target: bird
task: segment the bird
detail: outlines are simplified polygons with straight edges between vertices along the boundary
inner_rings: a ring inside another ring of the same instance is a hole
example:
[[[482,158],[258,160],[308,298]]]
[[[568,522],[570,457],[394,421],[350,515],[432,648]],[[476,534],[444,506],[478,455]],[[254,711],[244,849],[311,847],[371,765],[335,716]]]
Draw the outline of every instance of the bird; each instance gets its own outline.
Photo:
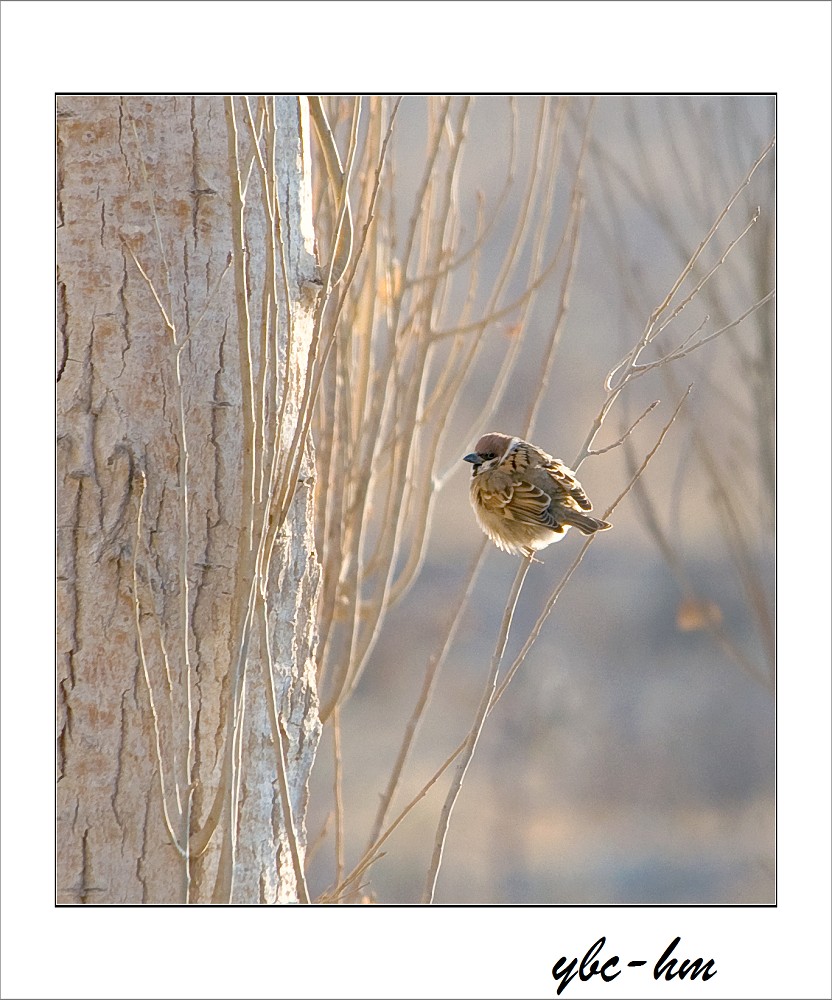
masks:
[[[464,456],[463,460],[473,465],[469,496],[478,522],[486,535],[501,549],[511,554],[533,558],[534,553],[563,538],[569,528],[573,526],[586,535],[611,528],[611,524],[588,514],[592,504],[572,470],[561,461],[521,438],[491,431],[479,439],[473,452]]]

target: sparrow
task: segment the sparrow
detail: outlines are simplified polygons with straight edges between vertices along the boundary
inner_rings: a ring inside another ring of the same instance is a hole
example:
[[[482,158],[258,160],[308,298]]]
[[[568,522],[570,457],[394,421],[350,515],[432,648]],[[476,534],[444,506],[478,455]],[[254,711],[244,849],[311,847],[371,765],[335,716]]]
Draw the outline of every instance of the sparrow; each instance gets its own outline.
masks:
[[[586,514],[593,507],[574,473],[561,462],[527,441],[501,433],[488,433],[480,438],[473,452],[463,458],[473,466],[470,487],[470,498],[478,523],[487,536],[502,550],[531,558],[535,552],[562,538],[572,525],[586,536],[613,526],[609,523]]]

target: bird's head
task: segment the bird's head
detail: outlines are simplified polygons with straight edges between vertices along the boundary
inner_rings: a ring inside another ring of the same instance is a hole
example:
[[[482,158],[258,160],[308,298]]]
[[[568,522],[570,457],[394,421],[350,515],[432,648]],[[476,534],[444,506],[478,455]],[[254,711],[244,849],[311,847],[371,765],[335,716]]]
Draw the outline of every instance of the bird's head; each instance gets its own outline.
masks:
[[[472,475],[476,476],[481,472],[489,471],[499,466],[512,449],[520,443],[518,438],[500,433],[492,432],[482,436],[478,441],[473,452],[465,456],[463,460],[473,464]]]

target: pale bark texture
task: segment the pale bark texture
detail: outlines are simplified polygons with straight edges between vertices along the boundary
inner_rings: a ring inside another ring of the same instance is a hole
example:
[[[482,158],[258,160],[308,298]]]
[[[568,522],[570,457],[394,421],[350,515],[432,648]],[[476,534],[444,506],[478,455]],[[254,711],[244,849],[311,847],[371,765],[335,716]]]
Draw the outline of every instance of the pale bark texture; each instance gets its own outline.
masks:
[[[57,900],[62,903],[289,902],[306,899],[303,872],[307,783],[320,733],[313,666],[319,574],[312,529],[314,460],[310,445],[296,431],[303,407],[319,284],[313,250],[306,101],[295,98],[144,97],[61,97],[57,100],[58,412],[57,476],[58,492]]]

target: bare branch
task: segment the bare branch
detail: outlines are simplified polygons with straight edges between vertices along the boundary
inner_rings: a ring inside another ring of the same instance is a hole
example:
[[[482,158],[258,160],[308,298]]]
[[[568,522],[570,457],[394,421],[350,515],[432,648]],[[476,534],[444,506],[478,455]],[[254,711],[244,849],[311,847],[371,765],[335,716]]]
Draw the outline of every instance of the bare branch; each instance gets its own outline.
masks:
[[[488,677],[476,716],[465,742],[464,748],[441,812],[432,856],[422,901],[427,904],[433,902],[446,839],[452,812],[458,797],[466,774],[474,755],[485,720],[494,699],[498,675],[514,612],[524,580],[533,561],[531,556],[521,561],[507,601]]]
[[[644,411],[630,426],[625,432],[617,441],[603,448],[588,451],[587,457],[600,455],[608,452],[623,444],[623,443],[632,433],[637,425],[650,413],[659,405],[660,401],[655,399]]]

